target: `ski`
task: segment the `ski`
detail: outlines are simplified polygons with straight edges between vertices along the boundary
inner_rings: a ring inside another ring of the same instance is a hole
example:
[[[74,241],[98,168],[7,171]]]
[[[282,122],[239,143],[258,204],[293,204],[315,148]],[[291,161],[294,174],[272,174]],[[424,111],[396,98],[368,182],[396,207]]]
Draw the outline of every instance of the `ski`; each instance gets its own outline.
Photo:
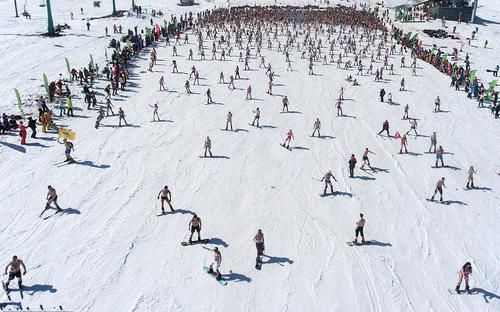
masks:
[[[346,242],[347,245],[352,247],[353,246],[359,246],[368,245],[372,242],[368,240],[369,241],[355,243],[354,241],[350,241]]]
[[[13,301],[12,300],[10,296],[10,289],[9,291],[5,283],[2,280],[2,287],[9,301]]]
[[[190,242],[183,242],[185,241],[181,242],[182,247],[183,246],[187,246],[199,244],[205,244],[209,242],[211,240],[209,239],[201,239],[203,240],[198,240]]]
[[[203,269],[206,273],[210,275],[216,279],[220,285],[224,286],[227,285],[227,281],[221,278],[222,279],[217,280],[216,276],[216,273],[214,272],[210,272],[209,268],[206,266],[204,266]]]
[[[447,205],[449,203],[444,202],[446,201],[441,201],[433,200],[426,198],[427,201],[439,204]]]
[[[467,291],[463,290],[459,290],[458,294],[454,289],[449,288],[448,290],[451,295],[474,295],[478,293],[477,291],[471,291],[468,293]]]

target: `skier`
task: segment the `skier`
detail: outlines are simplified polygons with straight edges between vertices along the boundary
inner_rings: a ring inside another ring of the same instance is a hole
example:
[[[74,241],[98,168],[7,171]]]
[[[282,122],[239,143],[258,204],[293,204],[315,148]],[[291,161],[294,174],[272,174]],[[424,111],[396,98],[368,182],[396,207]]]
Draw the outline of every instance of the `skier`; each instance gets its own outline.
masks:
[[[405,89],[405,82],[404,78],[402,78],[400,84],[400,91],[404,91]]]
[[[46,199],[48,200],[44,209],[40,214],[39,217],[42,217],[43,213],[47,210],[51,208],[50,204],[53,203],[55,204],[57,211],[57,212],[61,212],[62,210],[58,204],[57,201],[58,196],[57,195],[56,191],[53,187],[49,185],[48,187],[48,191]]]
[[[459,279],[455,288],[455,292],[460,293],[460,287],[463,279],[465,282],[465,291],[469,294],[470,294],[469,283],[469,275],[472,274],[472,267],[470,262],[466,262],[462,267],[459,272]]]
[[[247,88],[246,95],[246,100],[251,100],[252,98],[252,94],[251,96],[252,89],[250,84]]]
[[[155,118],[158,118],[158,121],[160,121],[160,118],[158,112],[158,103],[153,104],[155,105],[151,105],[149,106],[153,108],[153,122],[156,121]]]
[[[121,128],[121,121],[123,120],[126,126],[127,125],[128,125],[125,119],[125,114],[121,107],[119,107],[118,116],[119,114],[119,125]]]
[[[468,171],[468,180],[466,186],[467,189],[472,188],[474,188],[474,184],[473,175],[477,173],[472,165],[471,165]]]
[[[353,242],[353,243],[358,244],[358,237],[360,234],[362,241],[360,242],[365,243],[365,240],[363,231],[365,223],[365,220],[362,213],[360,213],[360,218],[356,223],[355,235],[355,239]]]
[[[57,143],[64,144],[65,148],[65,152],[66,160],[68,162],[75,160],[71,157],[71,151],[74,151],[74,147],[73,143],[67,140],[67,138],[63,138],[63,142],[59,142],[59,139]]]
[[[441,111],[440,108],[441,101],[440,100],[439,96],[436,97],[438,98],[436,98],[434,103],[435,105],[434,112]]]
[[[287,132],[286,138],[283,144],[281,145],[287,148],[289,148],[289,146],[291,139],[294,139],[293,133],[291,129]]]
[[[438,167],[438,162],[440,159],[441,163],[441,164],[444,168],[443,156],[444,150],[441,145],[440,145],[437,150],[436,153],[436,163],[435,167]]]
[[[1,284],[4,284],[4,288],[6,292],[9,292],[9,288],[8,288],[11,281],[16,278],[18,279],[18,286],[21,291],[23,287],[22,282],[22,275],[24,275],[25,275],[27,271],[24,262],[16,256],[14,255],[12,259],[7,265],[5,268],[5,272],[4,273],[6,276],[8,271],[8,278],[7,282]],[[23,272],[21,275],[21,266],[23,270]]]
[[[331,171],[332,170],[328,170],[328,171],[321,180],[320,182],[325,182],[324,192],[323,195],[326,196],[326,192],[329,185],[330,187],[331,193],[334,194],[333,190],[332,181],[331,183],[331,178],[337,182],[336,178],[333,175]]]
[[[409,110],[409,106],[407,103],[404,108],[404,114],[402,119],[404,120],[409,118],[408,116]]]
[[[207,98],[207,104],[211,104],[214,103],[214,102],[211,96],[211,91],[209,87],[206,92]]]
[[[265,249],[264,240],[264,235],[261,229],[258,229],[258,231],[254,237],[253,240],[255,242],[257,251],[257,257],[259,257],[263,256],[263,253]]]
[[[213,157],[211,150],[211,141],[209,137],[210,136],[207,136],[205,141],[204,144],[204,149],[205,149],[204,153],[204,157],[207,157],[207,150],[209,153],[210,157]]]
[[[230,76],[230,80],[228,85],[228,89],[232,90],[236,89],[235,88],[234,83],[234,78],[231,74]],[[232,86],[232,89],[231,88]]]
[[[388,120],[385,120],[383,123],[383,127],[381,131],[377,134],[379,135],[384,131],[388,132],[387,133],[387,136],[390,137],[391,137],[389,133],[389,124]]]
[[[255,113],[254,120],[253,120],[251,125],[252,125],[253,127],[256,122],[256,127],[259,127],[260,111],[259,107],[257,107],[255,111],[252,111]]]
[[[370,153],[375,155],[375,153],[371,151],[367,148],[366,148],[364,152],[362,157],[363,163],[360,168],[360,169],[364,169],[365,164],[371,169],[374,171],[370,164],[369,157],[368,159],[368,154]]]
[[[227,115],[226,125],[225,130],[228,130],[228,125],[230,126],[230,130],[233,131],[232,120],[232,114],[230,110]]]
[[[176,60],[173,60],[172,63],[172,73],[178,73],[178,70]],[[174,45],[174,50],[176,49]]]
[[[186,80],[185,84],[184,87],[185,85],[186,94],[190,95],[191,93],[192,95],[192,91],[190,89],[190,85],[189,80]]]
[[[402,154],[402,150],[404,146],[405,152],[405,153],[409,153],[407,152],[407,148],[408,140],[407,135],[406,133],[402,135],[400,139],[401,139],[400,146],[400,152],[398,153]]]
[[[338,100],[344,100],[344,88],[342,85],[339,91],[339,95]]]
[[[435,196],[439,191],[440,194],[440,199],[441,203],[443,201],[442,197],[443,193],[443,186],[446,187],[444,181],[445,183],[445,177],[443,177],[437,181],[436,186],[434,193],[431,198],[430,200],[433,201]]]
[[[189,239],[189,243],[192,244],[192,239],[194,232],[197,232],[198,237],[198,241],[202,240],[201,239],[200,235],[202,224],[202,222],[200,218],[195,214],[194,214],[188,225],[188,229],[191,233]]]
[[[337,112],[337,116],[343,116],[342,105],[343,104],[341,100],[339,99],[336,104]]]
[[[415,136],[418,136],[418,134],[416,130],[417,124],[417,123],[416,119],[412,119],[409,121],[410,125],[410,129],[405,133],[408,134],[413,130],[415,132]]]
[[[433,132],[433,133],[430,138],[431,142],[431,145],[428,152],[431,153],[431,150],[434,146],[434,150],[433,153],[436,153],[436,149],[437,141],[436,132]]]
[[[313,128],[313,132],[312,137],[314,137],[314,135],[316,132],[317,130],[318,134],[318,137],[320,137],[320,131],[321,123],[319,119],[318,117],[314,123]]]
[[[159,81],[160,91],[165,90],[166,90],[164,76],[161,76],[160,80]]]
[[[162,188],[158,194],[157,199],[160,199],[161,203],[161,206],[162,214],[165,214],[164,206],[164,202],[167,202],[171,210],[171,212],[174,212],[174,210],[171,204],[171,193],[166,184],[164,187],[165,188]]]
[[[355,157],[353,153],[351,156],[351,157],[348,162],[349,166],[349,173],[351,178],[355,177],[354,176],[354,169],[357,162],[356,158]]]
[[[211,249],[207,247],[203,246],[201,246],[205,249],[214,253],[214,261],[210,264],[209,268],[209,272],[210,274],[214,273],[214,265],[215,267],[216,279],[219,280],[221,279],[221,275],[220,271],[219,271],[222,260],[222,257],[220,252],[217,247],[214,247],[214,249]]]
[[[283,108],[282,107],[282,112],[285,112],[285,108],[288,113],[289,110],[288,109],[289,101],[287,97],[288,96],[284,96],[282,100]]]

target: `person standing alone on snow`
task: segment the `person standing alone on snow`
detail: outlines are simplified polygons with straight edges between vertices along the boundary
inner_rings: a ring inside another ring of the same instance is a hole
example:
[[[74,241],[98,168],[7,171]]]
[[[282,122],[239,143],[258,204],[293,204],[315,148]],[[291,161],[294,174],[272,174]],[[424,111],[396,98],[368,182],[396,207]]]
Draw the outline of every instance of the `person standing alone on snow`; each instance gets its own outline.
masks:
[[[470,166],[469,170],[468,171],[468,180],[466,186],[467,189],[472,188],[474,188],[474,183],[473,176],[476,172],[473,166]]]
[[[460,293],[460,287],[463,279],[465,282],[465,291],[469,294],[470,294],[469,283],[469,275],[472,274],[472,267],[470,262],[466,262],[462,267],[459,272],[459,279],[455,288],[455,292]]]
[[[212,157],[213,157],[211,150],[211,145],[212,147],[211,141],[209,137],[210,136],[207,136],[205,141],[204,144],[204,149],[205,149],[204,153],[204,157],[207,157],[207,150],[208,152],[211,158]]]
[[[319,119],[318,117],[314,123],[313,128],[313,132],[312,136],[313,138],[317,130],[318,134],[318,137],[320,137],[320,133],[321,123]]]
[[[194,232],[197,232],[199,242],[201,240],[201,236],[200,231],[201,233],[202,222],[200,218],[195,214],[194,214],[188,225],[188,229],[190,232],[189,243],[192,244],[192,239]]]
[[[42,217],[43,213],[50,208],[51,208],[50,204],[53,203],[55,204],[57,211],[57,212],[61,212],[62,210],[58,204],[57,201],[58,196],[57,195],[56,191],[53,187],[49,185],[48,188],[47,198],[47,202],[45,207],[43,211],[40,213],[39,217]]]
[[[352,242],[356,244],[358,243],[358,237],[360,234],[362,241],[360,242],[365,243],[365,240],[363,231],[365,223],[365,220],[362,213],[360,213],[360,218],[356,223],[355,236],[355,240]]]
[[[161,189],[157,197],[157,199],[160,199],[161,197],[161,209],[163,214],[165,213],[164,206],[164,202],[167,202],[172,212],[174,212],[174,210],[171,204],[171,193],[166,184],[164,187],[164,188]]]
[[[258,231],[254,237],[253,240],[255,242],[257,251],[257,257],[261,257],[262,256],[265,249],[264,240],[264,235],[261,229],[258,229]]]
[[[228,130],[228,126],[230,126],[230,130],[233,131],[232,120],[232,114],[230,110],[227,115],[226,125],[225,130]]]
[[[287,148],[289,148],[289,146],[291,139],[294,139],[293,133],[291,129],[290,129],[287,134],[286,138],[283,144],[281,145]]]
[[[333,189],[332,183],[331,180],[332,178],[337,182],[336,178],[333,175],[330,169],[324,176],[321,180],[320,182],[325,182],[324,192],[323,194],[325,197],[328,186],[330,186],[331,193],[334,194]]]
[[[440,194],[440,200],[442,203],[443,199],[442,197],[443,193],[443,187],[446,187],[444,181],[445,183],[445,177],[443,177],[437,181],[436,186],[434,193],[431,198],[430,200],[433,201],[435,196],[439,191]]]
[[[431,142],[431,145],[428,152],[431,153],[431,149],[434,148],[433,153],[437,153],[436,152],[437,139],[436,132],[433,132],[433,133],[430,138]]]
[[[18,286],[21,291],[23,286],[22,283],[22,275],[25,275],[27,270],[25,265],[23,261],[16,256],[13,256],[12,260],[8,264],[5,268],[5,272],[4,273],[6,276],[8,271],[8,279],[6,283],[5,284],[2,280],[2,284],[4,284],[4,288],[6,292],[9,292],[9,288],[10,281],[14,280],[14,278],[18,278]],[[21,267],[23,268],[23,272],[21,276],[21,273]]]

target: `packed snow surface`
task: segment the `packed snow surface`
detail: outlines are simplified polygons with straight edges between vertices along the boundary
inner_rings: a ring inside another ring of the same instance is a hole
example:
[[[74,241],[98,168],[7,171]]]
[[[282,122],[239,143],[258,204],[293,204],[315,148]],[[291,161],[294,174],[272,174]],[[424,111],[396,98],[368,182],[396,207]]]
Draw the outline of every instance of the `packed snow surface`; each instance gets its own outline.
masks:
[[[55,133],[42,134],[21,147],[17,133],[0,136],[0,261],[6,265],[14,253],[27,263],[24,298],[21,302],[15,282],[11,283],[13,303],[2,297],[0,307],[61,307],[74,311],[500,311],[499,164],[500,153],[498,123],[487,109],[477,109],[477,103],[449,86],[451,79],[419,59],[415,77],[409,67],[399,68],[400,55],[390,56],[396,75],[385,73],[384,82],[374,82],[374,75],[355,76],[356,70],[337,69],[336,64],[314,63],[315,75],[308,75],[308,61],[292,48],[292,73],[275,43],[271,52],[264,42],[262,52],[276,73],[272,95],[267,94],[267,79],[253,48],[249,71],[244,71],[236,48],[226,61],[211,61],[211,41],[205,42],[207,61],[199,61],[194,35],[189,31],[190,44],[179,46],[177,58],[163,41],[157,45],[158,63],[150,73],[147,69],[151,48],[147,48],[130,63],[130,86],[112,99],[116,111],[121,106],[131,127],[117,127],[118,117],[106,117],[97,131],[94,127],[97,110],[87,110],[79,85],[69,85],[75,95],[75,118],[58,117],[55,122],[76,132],[74,153],[77,163],[59,167],[54,165],[64,159],[64,150]],[[60,38],[39,37],[46,29],[46,11],[37,1],[25,2],[32,19],[14,18],[13,1],[0,0],[0,79],[1,113],[18,114],[13,88],[20,90],[27,113],[37,113],[31,99],[43,93],[42,73],[54,80],[67,75],[64,58],[77,68],[88,65],[90,53],[103,68],[104,52],[113,35],[112,24],[121,24],[125,29],[148,26],[150,16],[95,19],[86,31],[87,18],[111,14],[111,1],[102,2],[100,8],[94,8],[91,1],[52,1],[54,22],[72,26]],[[479,1],[480,24],[456,25],[463,41],[478,26],[477,40],[464,47],[461,59],[468,52],[481,80],[486,83],[494,79],[488,71],[498,63],[500,14],[496,1]],[[223,259],[221,271],[229,285],[221,286],[203,271],[203,265],[211,263],[212,254],[198,246],[180,246],[188,237],[188,221],[195,212],[203,221],[202,237],[211,239],[209,247],[219,246]],[[399,154],[399,140],[376,136],[386,118],[391,124],[391,133],[408,131],[408,121],[402,119],[404,105],[409,104],[411,117],[417,118],[419,137],[409,136],[408,154]],[[161,8],[166,17],[228,5],[227,1],[203,1],[192,7],[178,7],[175,1],[135,1],[147,8]],[[468,260],[473,264],[470,286],[478,291],[476,295],[450,295],[448,289],[455,287],[458,269]],[[56,187],[63,212],[44,220],[38,217],[44,206],[48,184]],[[376,172],[358,170],[350,179],[346,164],[352,153],[361,165],[361,155],[366,147],[376,153],[369,156]],[[165,184],[171,189],[176,213],[157,217],[160,210],[157,194]],[[372,245],[349,247],[359,213],[365,213],[365,238],[375,241]],[[262,270],[255,270],[255,248],[252,238],[259,227],[267,240]],[[435,156],[427,153],[433,130],[445,151],[445,168],[433,168]],[[432,195],[437,179],[446,176],[445,205],[425,201]],[[320,197],[324,184],[319,181],[330,168],[339,182],[333,184],[336,196]],[[193,64],[199,70],[202,84],[190,87],[195,94],[186,95],[183,87]],[[232,76],[238,64],[242,78],[235,81],[236,90],[228,90],[227,84],[217,84],[220,71]],[[411,31],[441,27],[439,22],[397,24]],[[345,87],[344,117],[337,117],[335,104],[340,87]],[[470,164],[477,169],[476,189],[464,191]],[[204,137],[212,139],[214,159],[202,159]],[[321,118],[323,138],[310,138],[315,118]],[[377,100],[380,88],[392,93],[394,106]],[[290,151],[280,146],[290,128],[295,135]],[[261,108],[261,129],[250,126],[255,108]],[[223,131],[227,112],[232,111],[234,132]],[[157,101],[162,122],[152,122],[152,107]],[[291,113],[280,113],[283,95],[288,96]],[[435,96],[440,96],[444,113],[433,113]],[[230,1],[231,5],[275,3],[271,1]],[[460,48],[460,40],[442,40],[439,45]],[[210,88],[216,104],[206,105],[205,89]],[[158,91],[158,79],[164,74],[168,91]],[[344,80],[349,73],[361,84],[357,88]],[[278,4],[316,4],[312,1],[278,1]],[[104,80],[95,85],[102,105]],[[180,74],[171,74],[172,59],[177,60]],[[252,85],[253,100],[244,100],[247,86]],[[117,9],[129,9],[130,1],[119,1]],[[400,78],[405,77],[407,91],[399,91]],[[187,61],[189,47],[195,52],[195,61]],[[437,42],[421,33],[425,45]],[[110,37],[105,37],[104,26],[110,28]],[[457,23],[449,22],[447,31]],[[337,2],[349,6],[355,2]],[[24,4],[18,0],[20,13]]]

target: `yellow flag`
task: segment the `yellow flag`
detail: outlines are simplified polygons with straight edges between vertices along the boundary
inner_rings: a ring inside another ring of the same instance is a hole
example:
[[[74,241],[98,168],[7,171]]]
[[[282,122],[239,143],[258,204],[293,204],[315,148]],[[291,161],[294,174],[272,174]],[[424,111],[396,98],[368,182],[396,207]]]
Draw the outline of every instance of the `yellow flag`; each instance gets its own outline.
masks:
[[[59,132],[58,137],[61,139],[65,138],[71,141],[74,141],[76,136],[76,133],[72,132],[71,130],[63,128],[59,128]]]

